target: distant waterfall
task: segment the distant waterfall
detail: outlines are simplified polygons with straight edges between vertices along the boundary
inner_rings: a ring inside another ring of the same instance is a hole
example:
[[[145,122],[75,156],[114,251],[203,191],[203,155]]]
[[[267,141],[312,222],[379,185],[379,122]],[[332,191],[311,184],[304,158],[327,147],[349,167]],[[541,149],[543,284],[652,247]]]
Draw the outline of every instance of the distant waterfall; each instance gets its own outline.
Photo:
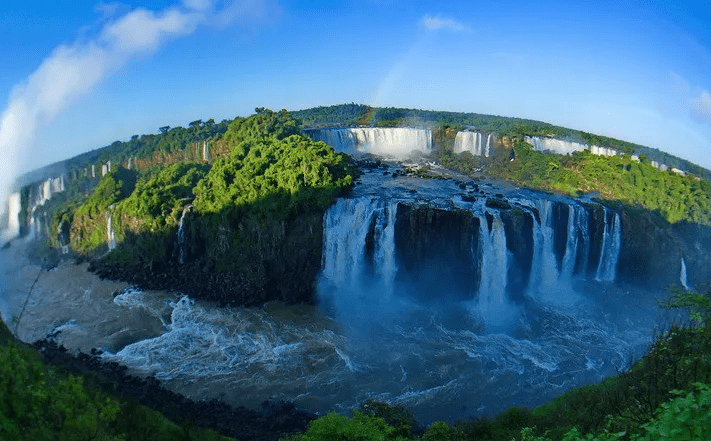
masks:
[[[592,154],[604,156],[614,156],[619,153],[614,149],[594,145],[590,145],[583,143],[539,136],[525,136],[524,138],[525,142],[531,144],[535,150],[543,152],[548,151],[560,154],[571,154],[576,151],[589,150]]]
[[[49,178],[31,187],[28,197],[29,215],[28,221],[30,237],[46,236],[50,234],[50,229],[46,212],[40,209],[46,202],[50,201],[55,194],[63,192],[65,189],[64,175],[53,178]],[[19,208],[17,210],[18,215],[21,214]],[[21,204],[21,201],[17,203],[18,208]]]
[[[185,224],[186,214],[192,209],[193,205],[187,205],[183,210],[180,218],[176,236],[176,240],[178,244],[179,250],[179,264],[185,264],[186,253],[185,249],[183,245],[185,243],[186,239]]]
[[[336,128],[334,129],[318,129],[305,131],[316,141],[321,141],[331,146],[337,151],[349,153],[370,153],[385,157],[406,158],[418,151],[426,154],[432,150],[432,137],[430,129],[402,128]]]
[[[690,289],[688,283],[687,269],[685,260],[682,256],[681,260],[680,277],[680,282],[683,288],[687,290],[689,290]]]
[[[15,238],[20,235],[20,225],[19,218],[21,211],[21,193],[15,192],[8,197],[7,206],[7,223],[6,227],[2,232],[2,237],[0,237],[0,244]]]
[[[109,251],[110,251],[116,248],[116,243],[115,234],[112,223],[112,213],[109,211],[107,214],[107,244]]]
[[[485,146],[483,146],[483,135],[481,132],[461,131],[456,134],[453,149],[454,153],[461,153],[468,150],[473,156],[482,156],[489,157],[490,151],[490,146],[492,134],[490,132],[487,136],[487,140]]]
[[[205,141],[203,142],[202,155],[202,160],[208,162],[210,159],[209,150],[209,146],[207,142]]]
[[[596,279],[600,281],[614,281],[616,274],[616,268],[621,246],[621,223],[619,214],[613,212],[605,208],[604,225],[604,229],[601,253],[597,272]]]

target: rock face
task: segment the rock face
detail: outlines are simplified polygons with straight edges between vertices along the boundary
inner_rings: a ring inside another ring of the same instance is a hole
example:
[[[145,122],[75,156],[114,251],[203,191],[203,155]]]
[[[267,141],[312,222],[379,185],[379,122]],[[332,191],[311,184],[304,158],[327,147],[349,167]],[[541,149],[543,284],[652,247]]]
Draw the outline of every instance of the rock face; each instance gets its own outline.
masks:
[[[458,293],[468,293],[474,291],[478,285],[477,277],[461,277],[466,274],[478,275],[478,262],[473,258],[476,254],[472,252],[478,245],[478,232],[480,221],[469,211],[453,211],[438,209],[427,206],[414,207],[398,203],[395,230],[395,247],[397,260],[403,271],[398,272],[402,282],[422,287],[437,287],[441,292]]]
[[[711,280],[711,227],[683,222],[675,224],[668,224],[660,215],[631,207],[625,207],[620,211],[623,228],[623,241],[619,263],[621,279],[630,283],[651,284],[661,287],[666,287],[673,284],[681,288],[682,258],[687,266],[688,283],[691,287],[701,284],[708,284]]]
[[[91,268],[103,277],[126,280],[146,288],[167,289],[188,293],[192,296],[210,299],[226,304],[241,305],[253,305],[272,300],[279,300],[291,303],[311,301],[317,275],[321,265],[322,229],[322,216],[315,214],[298,216],[291,220],[258,225],[247,221],[234,225],[224,224],[215,229],[201,221],[197,215],[187,212],[183,222],[183,232],[176,228],[174,234],[160,237],[127,234],[120,248],[110,255],[94,261]],[[147,263],[135,257],[147,241],[155,242],[151,246],[161,249],[160,255]],[[237,231],[246,240],[232,241]]]

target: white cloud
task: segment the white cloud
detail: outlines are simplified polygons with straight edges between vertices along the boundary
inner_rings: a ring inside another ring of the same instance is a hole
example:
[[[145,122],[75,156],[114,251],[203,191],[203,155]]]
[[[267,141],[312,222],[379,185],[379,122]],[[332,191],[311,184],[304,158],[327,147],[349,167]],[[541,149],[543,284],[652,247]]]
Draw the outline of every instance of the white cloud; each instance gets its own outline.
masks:
[[[34,146],[38,130],[55,118],[66,106],[88,92],[108,75],[138,57],[151,54],[158,50],[170,40],[191,34],[201,25],[219,23],[224,25],[237,19],[247,20],[265,15],[265,0],[234,0],[219,10],[214,8],[209,0],[183,0],[189,11],[179,6],[170,7],[160,11],[153,11],[141,8],[133,10],[116,19],[105,23],[95,36],[70,45],[58,46],[23,83],[15,86],[8,105],[0,116],[0,183],[0,215],[5,209],[8,191],[21,164],[32,149],[32,156],[42,155]],[[101,4],[100,10],[105,16],[113,14],[117,9],[116,4]]]
[[[446,30],[458,32],[471,31],[470,27],[460,22],[453,19],[443,17],[438,15],[439,16],[426,16],[421,19],[420,24],[427,30],[437,31],[440,30]]]

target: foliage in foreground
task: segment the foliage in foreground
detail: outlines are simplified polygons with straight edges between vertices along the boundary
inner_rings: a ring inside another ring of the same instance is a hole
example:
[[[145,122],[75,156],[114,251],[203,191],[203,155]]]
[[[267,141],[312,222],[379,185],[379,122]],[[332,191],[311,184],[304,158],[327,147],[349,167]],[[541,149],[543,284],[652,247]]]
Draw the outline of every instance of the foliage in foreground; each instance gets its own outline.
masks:
[[[40,362],[35,352],[12,341],[4,324],[0,321],[0,440],[64,441],[187,440],[226,441],[230,439],[210,430],[181,427],[168,420],[158,412],[130,402],[122,402],[102,392],[86,387],[81,377],[59,374],[53,369]]]

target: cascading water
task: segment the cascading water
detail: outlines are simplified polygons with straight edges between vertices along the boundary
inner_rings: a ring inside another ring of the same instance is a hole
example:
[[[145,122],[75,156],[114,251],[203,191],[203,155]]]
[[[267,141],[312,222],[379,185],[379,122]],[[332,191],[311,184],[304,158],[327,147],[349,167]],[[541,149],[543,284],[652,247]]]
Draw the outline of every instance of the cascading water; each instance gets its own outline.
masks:
[[[684,289],[689,290],[687,270],[686,263],[684,258],[681,258],[680,278],[680,282],[681,284]]]
[[[610,211],[605,207],[604,222],[604,228],[601,253],[596,278],[599,281],[605,281],[610,282],[615,280],[617,261],[619,256],[621,244],[621,223],[619,214]]]
[[[178,244],[179,248],[179,263],[184,265],[186,256],[186,251],[184,247],[184,244],[186,240],[185,223],[186,214],[192,209],[193,205],[187,205],[183,210],[180,218],[176,236],[176,240]]]
[[[405,159],[409,157],[416,152],[429,153],[432,149],[432,137],[430,129],[402,128],[337,128],[333,129],[315,129],[306,131],[314,140],[324,142],[338,151],[351,154],[358,153],[370,153],[389,158]]]
[[[20,227],[19,218],[21,210],[21,196],[19,192],[14,192],[8,197],[7,218],[7,223],[6,228],[2,231],[2,235],[0,238],[0,244],[2,244],[17,237],[20,232]]]
[[[351,293],[337,298],[342,299],[351,296],[357,296],[362,299],[363,295],[374,295],[373,300],[377,302],[379,297],[389,298],[392,294],[393,285],[396,269],[394,256],[395,250],[394,237],[397,206],[395,201],[388,202],[367,197],[356,199],[339,199],[333,207],[329,209],[324,218],[323,279],[321,285],[323,289],[348,289]],[[366,238],[371,232],[373,236],[371,242],[375,248],[368,250]]]
[[[506,238],[503,224],[497,212],[492,220],[490,230],[485,216],[480,217],[480,232],[481,266],[480,285],[478,293],[478,310],[487,329],[507,329],[511,324],[511,307],[506,296],[507,275],[509,264],[509,258],[506,246]]]
[[[115,233],[113,228],[112,219],[112,213],[109,211],[107,214],[107,242],[108,250],[110,251],[116,248],[116,244]]]
[[[481,156],[490,157],[490,152],[492,135],[491,133],[487,134],[487,138],[485,146],[483,146],[483,135],[481,132],[465,131],[461,131],[456,134],[454,143],[453,152],[456,153],[461,153],[468,150],[473,156]]]
[[[202,160],[208,162],[210,159],[209,150],[209,146],[207,142],[205,141],[203,142],[202,155]]]
[[[524,139],[527,143],[531,144],[536,151],[551,151],[560,154],[570,154],[576,151],[590,150],[592,154],[607,156],[614,156],[618,154],[616,150],[595,145],[590,145],[582,143],[552,138],[536,136],[525,136]]]

